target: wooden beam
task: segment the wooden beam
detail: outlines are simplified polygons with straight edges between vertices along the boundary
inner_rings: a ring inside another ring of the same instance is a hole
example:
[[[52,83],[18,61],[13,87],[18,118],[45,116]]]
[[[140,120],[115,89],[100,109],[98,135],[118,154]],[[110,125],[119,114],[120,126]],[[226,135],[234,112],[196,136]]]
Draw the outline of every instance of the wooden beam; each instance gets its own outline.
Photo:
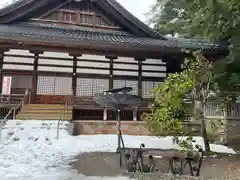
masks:
[[[77,58],[75,55],[73,58],[73,68],[72,83],[72,92],[74,96],[76,96],[77,86]]]
[[[47,12],[39,17],[37,18],[41,19],[45,18],[55,11],[56,11],[61,8],[65,6],[67,4],[73,0],[68,0],[62,3],[56,7]]]
[[[114,60],[115,59],[117,59],[117,57],[110,56],[106,56],[107,59],[110,59],[109,70],[109,89],[113,89],[114,88],[113,85],[113,72],[114,68],[113,70],[114,66],[113,68]]]
[[[45,19],[31,18],[32,21],[37,22],[41,22],[56,23],[56,24],[64,26],[67,25],[81,26],[86,27],[94,27],[99,29],[114,30],[118,30],[121,28],[119,27],[113,26],[103,25],[99,25],[84,23],[78,23],[71,21],[57,20]]]
[[[35,54],[34,59],[34,64],[32,78],[32,85],[31,98],[32,102],[30,103],[35,103],[36,99],[37,87],[38,77],[37,73],[38,67],[38,54]]]
[[[73,66],[72,81],[72,92],[74,96],[76,96],[77,88],[77,67],[78,57],[79,57],[83,56],[79,53],[69,53],[70,56],[73,56]]]
[[[4,57],[4,53],[8,51],[9,51],[9,49],[3,48],[4,49],[0,49],[0,89],[2,89],[2,83],[3,69]]]
[[[0,54],[0,89],[2,89],[2,82],[3,68],[3,64],[4,56],[4,52],[3,52],[1,53]]]
[[[146,60],[145,58],[136,58],[134,59],[138,61],[138,96],[141,96],[142,98],[142,62]]]
[[[102,44],[97,43],[96,45],[99,44],[99,47],[95,46],[95,44],[91,43],[91,45],[87,42],[84,40],[75,44],[72,40],[71,42],[71,46],[66,40],[65,42],[58,40],[49,42],[49,41],[34,42],[30,40],[29,41],[25,41],[14,39],[11,40],[0,40],[0,48],[5,47],[9,47],[13,49],[16,49],[27,50],[33,47],[41,47],[44,51],[57,52],[62,52],[66,53],[73,52],[79,52],[79,51],[83,54],[87,54],[100,55],[104,56],[107,54],[113,56],[129,57],[133,57],[137,55],[142,56],[153,59],[161,59],[162,57],[166,57],[166,53],[163,52],[167,50],[168,49],[161,47],[157,49],[157,50],[153,48],[149,49],[148,47],[137,46],[137,47],[130,45],[132,44],[121,46],[123,45],[116,44],[116,46],[110,46],[105,44],[107,43],[100,43]],[[173,49],[170,53],[172,57],[172,55],[180,55],[182,54],[176,50],[178,49]]]
[[[44,52],[40,51],[36,50],[38,51],[29,50],[31,51],[29,52],[34,54],[34,62],[33,66],[32,79],[32,84],[31,99],[32,102],[30,103],[35,103],[36,101],[37,88],[38,78],[38,66],[39,54],[41,54]]]

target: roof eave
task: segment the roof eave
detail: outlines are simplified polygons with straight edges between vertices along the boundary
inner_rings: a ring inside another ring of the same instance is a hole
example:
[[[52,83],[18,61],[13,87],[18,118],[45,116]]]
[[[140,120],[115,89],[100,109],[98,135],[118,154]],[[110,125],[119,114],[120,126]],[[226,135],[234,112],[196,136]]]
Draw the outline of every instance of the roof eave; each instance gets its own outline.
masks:
[[[0,46],[4,46],[8,48],[12,48],[17,45],[17,46],[22,47],[26,45],[29,47],[39,47],[43,46],[50,47],[56,47],[60,48],[64,51],[67,51],[72,48],[74,50],[78,49],[79,50],[83,50],[96,51],[109,54],[111,52],[116,52],[126,54],[130,56],[143,56],[146,58],[158,58],[176,55],[183,55],[184,53],[181,48],[173,47],[167,47],[159,45],[134,45],[123,43],[125,44],[119,44],[106,42],[102,42],[85,40],[78,41],[68,40],[58,40],[50,41],[47,39],[35,39],[37,38],[31,39],[32,38],[27,39],[22,37],[15,37],[17,36],[11,37],[10,36],[0,40]],[[219,59],[219,57],[224,57],[228,55],[228,50],[224,49],[203,49],[202,52],[207,57],[216,57],[213,59]],[[63,49],[66,48],[66,50]]]

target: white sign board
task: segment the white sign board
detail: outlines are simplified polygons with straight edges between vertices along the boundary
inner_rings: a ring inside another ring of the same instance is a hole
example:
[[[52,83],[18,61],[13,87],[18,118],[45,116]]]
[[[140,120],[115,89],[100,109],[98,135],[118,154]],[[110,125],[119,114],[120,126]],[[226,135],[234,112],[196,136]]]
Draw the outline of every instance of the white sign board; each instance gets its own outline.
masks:
[[[8,76],[4,76],[3,79],[2,90],[2,94],[5,95],[10,95],[11,93],[12,79],[12,77]]]

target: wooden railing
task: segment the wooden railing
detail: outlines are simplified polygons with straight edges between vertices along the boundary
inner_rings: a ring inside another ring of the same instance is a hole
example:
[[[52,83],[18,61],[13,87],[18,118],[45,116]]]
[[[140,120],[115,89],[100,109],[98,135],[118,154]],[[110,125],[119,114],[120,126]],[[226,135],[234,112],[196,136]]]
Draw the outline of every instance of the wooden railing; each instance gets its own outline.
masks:
[[[212,103],[208,103],[205,110],[205,114],[206,118],[211,119],[222,119],[226,118],[232,120],[240,120],[240,104],[234,103],[230,104],[228,107],[226,112],[218,108],[218,104],[211,102]],[[224,117],[225,115],[226,113],[226,117]]]
[[[1,138],[1,133],[3,125],[9,120],[10,115],[12,115],[12,119],[16,120],[14,119],[16,119],[16,115],[19,110],[23,110],[25,104],[29,104],[30,102],[30,96],[31,96],[28,90],[26,90],[24,95],[23,96],[22,100],[18,103],[15,107],[11,108],[4,118],[5,119],[1,120],[0,125],[0,140]],[[19,97],[20,97],[20,95],[16,96]]]
[[[16,114],[19,110],[23,111],[24,109],[24,107],[25,105],[30,103],[30,99],[31,95],[28,90],[29,89],[26,89],[25,94],[23,96],[22,100],[14,107],[10,109],[10,110],[4,118],[3,123],[5,123],[8,119],[8,118],[12,113],[13,115],[13,119],[16,119]]]
[[[93,98],[94,97],[80,97],[74,96],[73,99],[73,107],[75,114],[78,114],[78,116],[84,117],[88,118],[86,120],[91,116],[92,119],[90,120],[109,120],[109,115],[111,116],[114,114],[105,108],[103,107],[102,107],[95,102]],[[139,109],[129,107],[125,108],[121,111],[121,116],[128,117],[128,119],[124,119],[126,120],[130,120],[129,117],[129,114],[132,114],[131,120],[137,121],[141,115],[140,114],[144,111],[149,111],[149,108],[147,108],[148,102],[149,101],[146,101],[145,106],[137,108]],[[113,120],[115,119],[110,119]]]
[[[81,116],[81,117],[85,116],[90,118],[94,118],[90,120],[109,120],[109,114],[110,116],[111,112],[96,104],[92,97],[78,97],[74,96],[72,101],[74,112],[77,116]],[[240,104],[232,104],[228,107],[228,111],[224,112],[223,110],[219,109],[217,104],[213,102],[209,102],[206,107],[205,111],[205,115],[207,119],[217,120],[220,119],[224,119],[227,113],[227,118],[231,120],[240,120]],[[136,121],[141,119],[138,119],[142,116],[140,115],[144,112],[147,112],[151,110],[151,102],[150,100],[146,100],[146,105],[137,109],[126,108],[126,109],[121,112],[124,114],[131,112],[132,120]]]

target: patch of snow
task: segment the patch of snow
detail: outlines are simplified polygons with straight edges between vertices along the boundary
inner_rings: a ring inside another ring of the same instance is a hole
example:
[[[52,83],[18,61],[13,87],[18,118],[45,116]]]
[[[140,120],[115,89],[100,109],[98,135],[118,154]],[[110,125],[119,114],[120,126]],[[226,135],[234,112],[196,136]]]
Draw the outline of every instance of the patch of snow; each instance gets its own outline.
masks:
[[[80,175],[69,167],[69,163],[73,160],[76,155],[85,152],[94,152],[98,151],[109,152],[115,152],[117,147],[117,135],[90,135],[72,136],[67,133],[67,126],[68,122],[61,123],[60,128],[60,138],[56,140],[57,128],[57,121],[8,121],[2,131],[2,139],[0,143],[0,175],[2,180],[43,180],[41,179],[50,180],[73,180],[77,179],[86,180],[125,180],[129,179],[125,177],[113,178],[87,177]],[[141,143],[145,144],[147,148],[153,148],[170,149],[179,148],[175,145],[173,145],[171,137],[162,138],[142,136],[123,136],[126,147],[139,147]],[[233,150],[223,146],[211,144],[211,150],[217,152],[230,153],[235,154]],[[201,137],[195,137],[196,143],[203,145],[203,141]]]

